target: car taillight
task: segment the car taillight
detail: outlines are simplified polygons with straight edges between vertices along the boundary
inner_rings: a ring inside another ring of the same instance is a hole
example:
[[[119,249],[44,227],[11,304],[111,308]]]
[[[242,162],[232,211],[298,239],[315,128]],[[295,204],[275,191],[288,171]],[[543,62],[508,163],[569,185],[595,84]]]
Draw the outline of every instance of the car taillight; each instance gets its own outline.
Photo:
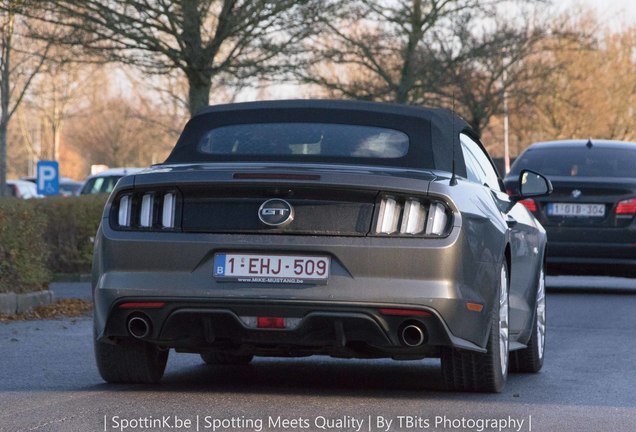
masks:
[[[175,191],[162,192],[155,191],[151,192],[127,192],[120,195],[114,200],[113,204],[112,223],[114,228],[122,228],[129,229],[140,228],[144,230],[173,230],[178,228],[177,211],[179,204],[178,195]]]
[[[131,195],[124,195],[119,198],[118,221],[118,225],[121,226],[126,227],[130,226],[131,220],[130,222],[131,214]]]
[[[518,202],[525,206],[528,210],[532,212],[536,212],[537,211],[537,207],[536,202],[532,199],[525,199]]]
[[[140,226],[147,228],[152,227],[153,221],[154,199],[154,194],[144,194],[142,198],[141,205],[140,217],[139,222]]]
[[[176,200],[176,193],[168,193],[164,195],[162,213],[162,226],[165,228],[174,228],[175,224]]]
[[[424,229],[426,218],[426,209],[419,201],[411,199],[411,200],[406,201],[400,229],[401,234],[420,234]]]
[[[625,200],[619,202],[616,208],[616,215],[636,215],[636,197],[631,199]]]
[[[426,226],[426,234],[439,236],[443,235],[446,229],[448,218],[444,205],[438,202],[430,204],[428,220]]]
[[[376,232],[382,234],[392,234],[396,232],[398,227],[400,212],[401,214],[401,206],[394,198],[386,197],[381,201],[378,220],[376,228]]]
[[[381,199],[378,208],[377,218],[375,226],[375,234],[386,235],[415,236],[442,236],[447,234],[450,217],[450,209],[443,203],[438,201],[428,202],[424,200],[412,198],[401,198],[388,196]]]

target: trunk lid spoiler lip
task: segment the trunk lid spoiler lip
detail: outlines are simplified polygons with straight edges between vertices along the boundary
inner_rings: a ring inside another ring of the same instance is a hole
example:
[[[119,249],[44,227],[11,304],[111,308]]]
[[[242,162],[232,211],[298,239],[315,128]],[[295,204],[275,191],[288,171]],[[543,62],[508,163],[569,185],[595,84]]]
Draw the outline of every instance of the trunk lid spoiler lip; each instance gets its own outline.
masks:
[[[259,163],[213,163],[207,164],[159,165],[135,176],[134,187],[162,187],[167,185],[178,186],[196,186],[208,183],[235,185],[245,184],[250,185],[283,185],[332,187],[336,188],[340,187],[409,193],[427,194],[431,182],[447,177],[450,178],[450,173],[427,170],[400,169],[384,167],[341,165]]]

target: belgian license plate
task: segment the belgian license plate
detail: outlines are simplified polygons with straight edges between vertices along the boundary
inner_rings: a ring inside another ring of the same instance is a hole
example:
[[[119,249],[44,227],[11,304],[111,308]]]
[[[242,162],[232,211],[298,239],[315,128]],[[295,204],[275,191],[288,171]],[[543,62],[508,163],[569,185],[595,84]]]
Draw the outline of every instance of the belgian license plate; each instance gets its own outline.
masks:
[[[549,203],[547,208],[549,217],[550,216],[579,217],[605,217],[605,204],[590,204],[568,203]]]
[[[249,254],[217,253],[214,257],[214,276],[221,280],[229,280],[243,282],[266,283],[284,283],[301,284],[306,282],[319,283],[325,283],[329,277],[330,267],[330,258],[325,256],[283,255]]]

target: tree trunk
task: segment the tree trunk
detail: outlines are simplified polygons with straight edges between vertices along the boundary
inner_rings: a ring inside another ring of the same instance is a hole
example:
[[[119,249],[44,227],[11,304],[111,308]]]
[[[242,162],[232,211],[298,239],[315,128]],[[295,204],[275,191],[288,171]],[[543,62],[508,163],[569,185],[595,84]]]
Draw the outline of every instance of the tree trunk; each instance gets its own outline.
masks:
[[[422,11],[422,0],[414,0],[412,12],[410,19],[410,31],[408,35],[409,39],[407,44],[402,51],[402,68],[400,74],[400,79],[396,90],[395,99],[395,103],[405,104],[410,102],[410,94],[416,81],[414,66],[414,59],[418,44],[423,37],[422,27],[424,18]]]
[[[211,83],[212,77],[208,74],[196,71],[190,73],[186,73],[188,81],[189,90],[188,97],[188,106],[191,117],[195,115],[201,110],[209,105],[210,97]]]
[[[8,53],[10,48],[5,47],[5,50],[2,68],[1,74],[0,91],[1,92],[0,99],[0,197],[6,196],[8,191],[7,190],[6,182],[7,178],[7,136],[10,117],[9,112],[9,104],[10,92],[9,75],[10,77],[9,68],[10,64],[9,61],[10,57]]]
[[[56,120],[52,126],[53,144],[53,160],[59,161],[60,157],[61,134],[61,124],[60,126]]]
[[[2,48],[2,54],[0,76],[0,197],[6,196],[8,191],[6,186],[7,174],[7,136],[10,117],[9,106],[11,91],[10,83],[11,65],[11,57],[14,15],[10,11],[2,24]]]
[[[7,136],[8,122],[3,119],[0,122],[0,197],[6,196],[8,191],[6,185],[7,163],[6,159],[7,151]]]

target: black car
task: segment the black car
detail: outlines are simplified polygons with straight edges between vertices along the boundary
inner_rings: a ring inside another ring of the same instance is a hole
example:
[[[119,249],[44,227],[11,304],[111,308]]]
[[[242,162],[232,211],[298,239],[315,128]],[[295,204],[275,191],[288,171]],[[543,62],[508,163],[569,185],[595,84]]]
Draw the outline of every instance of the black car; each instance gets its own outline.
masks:
[[[327,355],[344,358],[392,358],[402,360],[440,357],[449,389],[500,392],[510,370],[537,372],[543,363],[545,324],[544,254],[547,240],[543,228],[525,207],[515,204],[519,199],[549,193],[549,181],[533,172],[520,172],[521,194],[510,199],[486,151],[467,123],[449,111],[373,103],[313,100],[244,103],[211,107],[190,120],[166,163],[121,179],[109,198],[95,242],[93,273],[95,351],[100,374],[108,382],[152,382],[161,379],[169,350],[200,354],[207,364],[243,364],[258,356],[288,356]]]
[[[558,273],[591,273],[636,276],[636,143],[600,140],[570,140],[536,143],[527,148],[513,164],[505,182],[510,193],[516,193],[518,174],[525,169],[531,169],[542,173],[550,179],[554,187],[553,195],[523,201],[547,230],[549,241],[547,260],[551,271]]]

